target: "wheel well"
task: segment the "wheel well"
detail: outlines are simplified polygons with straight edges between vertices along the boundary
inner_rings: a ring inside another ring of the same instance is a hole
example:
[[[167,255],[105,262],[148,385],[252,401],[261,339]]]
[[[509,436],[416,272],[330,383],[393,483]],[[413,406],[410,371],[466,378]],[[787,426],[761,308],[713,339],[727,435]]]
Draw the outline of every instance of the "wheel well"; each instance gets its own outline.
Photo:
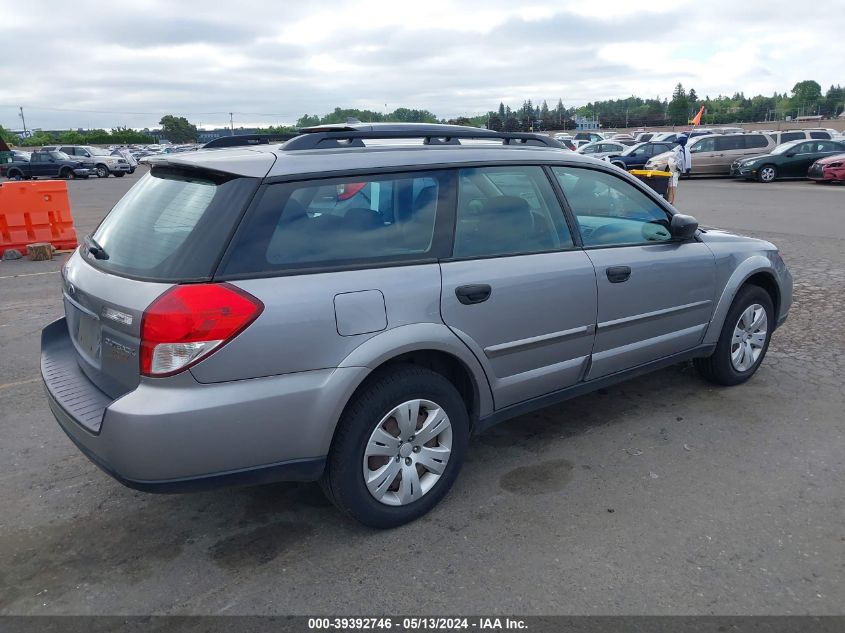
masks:
[[[774,307],[776,320],[780,312],[780,292],[777,284],[774,278],[770,273],[762,272],[758,272],[746,279],[743,285],[754,285],[762,288],[768,293],[772,301]]]
[[[465,403],[471,424],[475,422],[478,418],[480,407],[480,396],[478,387],[469,370],[457,357],[445,352],[434,350],[417,350],[399,355],[384,362],[373,370],[356,390],[356,392],[366,387],[372,377],[394,365],[405,364],[412,364],[421,366],[441,374],[455,386]]]

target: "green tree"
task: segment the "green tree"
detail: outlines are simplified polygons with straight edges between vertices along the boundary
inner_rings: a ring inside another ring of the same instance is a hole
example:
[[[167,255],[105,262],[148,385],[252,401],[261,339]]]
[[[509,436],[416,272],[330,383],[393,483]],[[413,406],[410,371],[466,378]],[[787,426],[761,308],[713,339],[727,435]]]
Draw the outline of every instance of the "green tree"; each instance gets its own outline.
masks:
[[[21,140],[18,135],[0,126],[0,138],[10,146],[20,144]]]
[[[492,114],[487,121],[487,125],[488,129],[496,131],[502,131],[504,128],[504,122],[502,118],[497,114]]]
[[[75,145],[82,144],[86,143],[86,137],[81,133],[76,131],[70,130],[71,131],[62,132],[59,136],[59,142],[64,144]]]
[[[504,102],[500,102],[498,110],[498,116],[503,120],[504,120],[506,116],[505,107],[503,103]]]
[[[197,127],[189,122],[185,117],[178,117],[171,115],[166,115],[161,118],[159,124],[161,127],[163,137],[174,143],[184,143],[197,140]]]
[[[683,124],[688,122],[689,116],[689,102],[685,91],[681,83],[678,83],[673,92],[672,99],[668,106],[667,113],[668,117],[673,125]]]
[[[794,107],[801,108],[804,112],[808,108],[817,105],[822,97],[821,87],[815,80],[806,80],[796,83],[792,90],[792,96],[794,100]]]

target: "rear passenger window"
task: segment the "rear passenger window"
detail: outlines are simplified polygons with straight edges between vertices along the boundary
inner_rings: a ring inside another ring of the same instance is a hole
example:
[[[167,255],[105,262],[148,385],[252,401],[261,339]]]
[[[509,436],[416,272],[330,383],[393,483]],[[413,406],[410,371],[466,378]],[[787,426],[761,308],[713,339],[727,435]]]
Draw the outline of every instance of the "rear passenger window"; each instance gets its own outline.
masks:
[[[781,134],[780,143],[782,143],[794,140],[804,139],[805,137],[804,132],[786,132]]]
[[[513,166],[464,169],[459,171],[458,202],[453,257],[480,257],[543,252],[571,248],[573,243],[560,206],[543,168],[535,166]]]
[[[810,138],[815,139],[831,139],[829,132],[819,131],[811,131],[810,134]]]
[[[761,134],[748,134],[743,136],[746,148],[763,148],[767,147],[768,143],[765,135]]]
[[[731,150],[744,149],[743,137],[740,135],[727,135],[716,138],[716,149],[720,151],[727,151]]]
[[[224,274],[241,274],[308,267],[353,264],[379,263],[435,257],[435,229],[438,205],[453,178],[448,171],[384,175],[269,185],[254,212],[246,220],[236,236],[224,269]]]

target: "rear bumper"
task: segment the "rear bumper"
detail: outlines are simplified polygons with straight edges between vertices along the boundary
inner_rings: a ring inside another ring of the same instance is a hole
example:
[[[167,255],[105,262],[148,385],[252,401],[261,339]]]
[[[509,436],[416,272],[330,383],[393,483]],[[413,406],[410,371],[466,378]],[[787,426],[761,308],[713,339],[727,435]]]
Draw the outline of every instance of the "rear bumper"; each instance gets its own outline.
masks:
[[[48,403],[61,428],[91,461],[126,486],[146,491],[175,492],[278,481],[308,481],[320,478],[340,409],[332,395],[351,392],[361,379],[364,368],[329,369],[216,384],[199,384],[188,371],[168,379],[144,379],[133,391],[113,400],[98,390],[76,366],[76,357],[64,318],[47,326],[42,333],[42,372]],[[87,399],[91,401],[80,408],[76,402]]]

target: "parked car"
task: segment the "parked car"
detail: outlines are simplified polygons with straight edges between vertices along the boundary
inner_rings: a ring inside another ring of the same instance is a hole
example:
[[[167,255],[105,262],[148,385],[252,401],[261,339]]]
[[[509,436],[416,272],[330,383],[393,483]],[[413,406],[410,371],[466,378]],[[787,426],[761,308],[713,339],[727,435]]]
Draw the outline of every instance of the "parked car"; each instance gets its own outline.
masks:
[[[655,156],[672,150],[676,143],[662,142],[644,142],[628,147],[619,154],[612,154],[605,157],[605,160],[625,170],[643,168],[650,158]]]
[[[746,134],[713,134],[690,140],[687,146],[692,157],[692,166],[691,175],[728,175],[731,171],[731,166],[734,161],[743,158],[761,154],[771,150],[774,146],[772,141],[767,135],[756,133]],[[666,169],[670,152],[656,156],[648,161],[645,169]]]
[[[807,173],[808,178],[817,182],[845,182],[845,154],[835,154],[817,160],[812,164]]]
[[[629,146],[621,142],[609,141],[600,141],[586,144],[576,149],[576,153],[588,155],[594,158],[602,158],[609,155],[620,154]]]
[[[820,182],[845,182],[845,154],[834,154],[834,155],[819,159],[811,165],[807,172],[807,178]]]
[[[643,132],[636,134],[634,138],[638,142],[647,142],[655,139],[658,133],[650,132]]]
[[[519,415],[691,357],[705,379],[732,386],[750,379],[764,359],[773,332],[788,317],[793,281],[775,245],[699,226],[636,179],[600,160],[535,145],[555,143],[547,137],[438,125],[376,124],[308,132],[285,143],[161,156],[61,269],[65,316],[42,330],[41,367],[48,403],[62,428],[90,459],[121,482],[143,490],[172,491],[279,480],[320,480],[329,498],[342,510],[371,527],[390,528],[422,516],[440,502],[458,476],[472,434]],[[429,144],[443,138],[503,140],[503,144]],[[402,144],[367,145],[401,134]]]
[[[29,160],[18,160],[0,166],[0,175],[4,175],[8,178],[14,180],[26,180],[42,177],[71,179],[78,178],[86,178],[92,173],[93,165],[90,161],[83,161],[58,151],[36,151],[31,153]]]
[[[579,131],[574,134],[574,140],[581,141],[586,141],[590,143],[605,140],[605,136],[603,134],[593,131]]]
[[[94,171],[99,178],[107,178],[110,174],[116,177],[121,177],[130,172],[130,167],[127,159],[120,156],[112,156],[109,150],[91,146],[67,145],[58,146],[59,150],[71,156],[75,156],[84,159],[88,159],[94,163]]]
[[[769,132],[768,135],[772,138],[776,147],[789,141],[802,140],[810,140],[814,139],[823,140],[831,140],[832,134],[826,129],[819,128],[815,129],[790,130]]]
[[[809,167],[818,159],[845,152],[845,143],[827,140],[798,140],[782,144],[767,154],[736,161],[731,167],[731,175],[749,180],[754,179],[767,183],[783,177],[806,177]]]
[[[129,173],[132,174],[134,173],[138,165],[138,161],[132,154],[128,149],[122,148],[116,148],[111,151],[111,155],[124,158],[128,162],[129,166]]]
[[[12,158],[12,162],[18,161],[29,162],[31,158],[31,152],[20,150],[11,150]]]

